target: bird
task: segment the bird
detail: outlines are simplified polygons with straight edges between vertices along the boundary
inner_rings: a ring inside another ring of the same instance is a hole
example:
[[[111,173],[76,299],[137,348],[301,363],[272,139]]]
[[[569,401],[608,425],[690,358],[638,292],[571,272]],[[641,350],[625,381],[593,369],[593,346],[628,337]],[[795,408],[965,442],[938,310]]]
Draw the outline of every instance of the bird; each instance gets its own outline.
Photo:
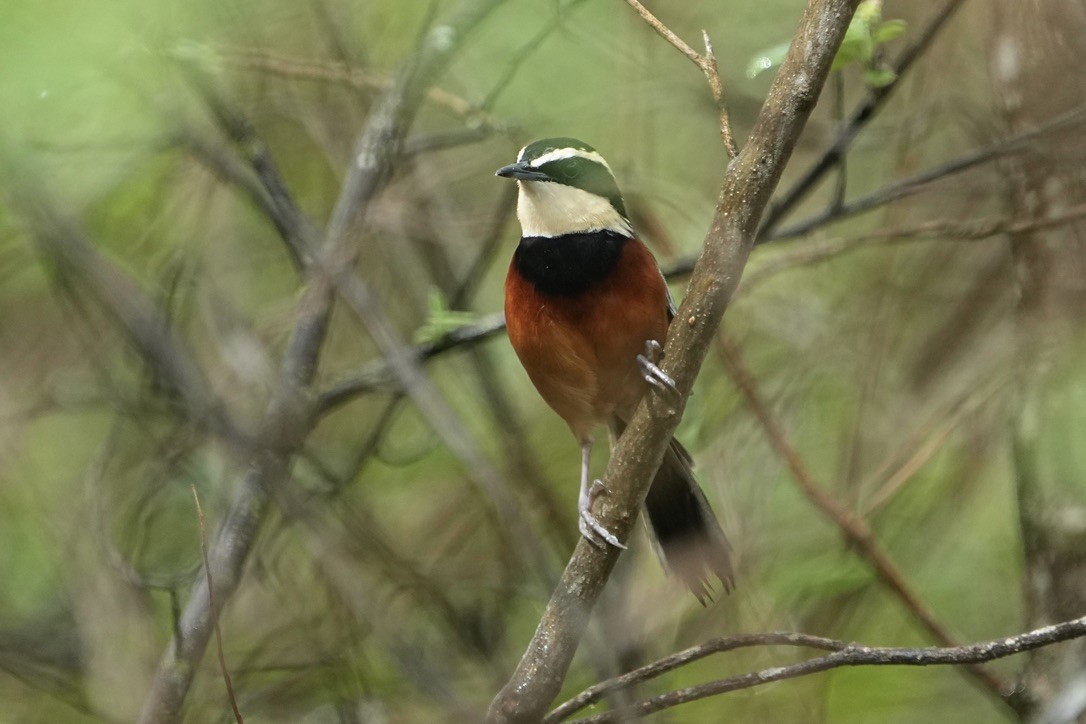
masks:
[[[563,419],[582,448],[579,501],[579,531],[593,546],[626,548],[592,513],[593,502],[607,491],[600,480],[588,481],[594,430],[606,425],[613,441],[621,434],[649,384],[676,395],[675,383],[658,367],[662,344],[676,308],[655,257],[635,233],[621,193],[609,164],[593,147],[572,137],[539,139],[521,149],[515,162],[496,170],[496,176],[512,179],[518,183],[517,215],[522,234],[506,273],[504,307],[508,336],[516,354],[543,400]],[[681,580],[704,606],[711,598],[714,575],[728,593],[734,581],[731,547],[694,476],[690,454],[673,437],[645,499],[648,526],[666,570]]]

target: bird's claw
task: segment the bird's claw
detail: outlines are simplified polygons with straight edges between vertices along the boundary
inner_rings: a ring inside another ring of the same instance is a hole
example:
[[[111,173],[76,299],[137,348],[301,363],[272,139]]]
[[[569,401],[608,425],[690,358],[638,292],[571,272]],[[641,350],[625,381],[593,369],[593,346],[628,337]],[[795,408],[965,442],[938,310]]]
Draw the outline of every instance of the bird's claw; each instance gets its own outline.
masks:
[[[645,342],[645,353],[637,356],[637,360],[642,371],[645,381],[659,390],[678,396],[679,392],[676,382],[660,368],[657,364],[661,357],[662,348],[659,342],[650,339]]]
[[[583,537],[591,544],[602,550],[609,544],[614,547],[624,550],[628,547],[621,543],[616,536],[607,530],[591,512],[591,506],[595,499],[607,490],[602,481],[597,479],[592,484],[587,495],[581,502],[580,509],[579,530]]]

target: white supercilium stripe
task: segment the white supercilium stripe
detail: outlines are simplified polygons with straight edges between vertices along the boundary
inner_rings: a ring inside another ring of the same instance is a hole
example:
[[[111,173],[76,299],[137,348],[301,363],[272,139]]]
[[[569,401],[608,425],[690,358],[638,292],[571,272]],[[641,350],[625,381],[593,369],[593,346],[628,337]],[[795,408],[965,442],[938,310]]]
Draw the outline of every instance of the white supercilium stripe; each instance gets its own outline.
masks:
[[[604,167],[613,177],[613,173],[609,165],[606,161],[599,153],[571,147],[566,147],[552,150],[532,160],[530,164],[533,168],[538,168],[549,162],[577,157],[585,159],[596,163]],[[524,162],[523,154],[527,147],[521,151],[518,161]]]

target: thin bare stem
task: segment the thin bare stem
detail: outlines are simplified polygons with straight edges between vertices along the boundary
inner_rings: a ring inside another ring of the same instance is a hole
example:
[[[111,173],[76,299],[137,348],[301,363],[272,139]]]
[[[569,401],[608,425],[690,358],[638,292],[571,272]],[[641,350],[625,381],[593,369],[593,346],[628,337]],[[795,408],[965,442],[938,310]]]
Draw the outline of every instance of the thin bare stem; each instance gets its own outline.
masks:
[[[719,637],[668,656],[617,677],[595,684],[557,707],[544,718],[544,724],[562,721],[574,713],[601,700],[609,693],[640,684],[713,654],[758,646],[786,646],[810,648],[829,651],[837,651],[846,648],[848,644],[842,641],[804,634],[787,632],[772,632],[757,634],[744,634],[733,636]]]
[[[899,493],[922,467],[943,448],[955,429],[1006,385],[1007,381],[1001,381],[976,394],[972,394],[954,406],[934,430],[929,432],[923,442],[912,446],[912,453],[889,474],[878,475],[883,481],[864,509],[864,516],[869,519],[873,517]],[[865,484],[863,489],[869,489],[871,485]]]
[[[725,335],[720,334],[718,345],[719,352],[731,376],[765,430],[773,448],[785,462],[805,496],[824,514],[835,523],[871,566],[883,582],[938,643],[950,647],[958,646],[957,642],[938,620],[930,608],[913,589],[904,574],[881,545],[868,523],[840,504],[821,486],[815,482],[796,449],[792,446],[761,394],[755,379],[743,362],[739,350]],[[969,673],[989,691],[1006,702],[1012,688],[990,671],[974,666],[968,666]]]
[[[775,275],[799,267],[810,266],[834,259],[851,252],[873,246],[909,243],[932,240],[944,240],[950,242],[974,242],[988,240],[1001,235],[1048,229],[1076,222],[1086,217],[1086,204],[1079,204],[1043,218],[1023,219],[1004,217],[969,219],[936,219],[908,227],[880,230],[848,237],[835,237],[813,240],[796,246],[765,261],[745,275],[741,285],[741,293],[746,294]],[[663,271],[670,279],[685,272],[685,264],[680,262]]]
[[[921,191],[930,184],[979,166],[1020,152],[1038,139],[1052,133],[1081,125],[1086,119],[1086,105],[1080,105],[1041,125],[1005,139],[997,143],[969,152],[909,177],[892,182],[877,190],[834,208],[829,208],[791,226],[769,234],[764,230],[759,233],[758,244],[802,236],[829,223],[878,208],[896,200]]]
[[[721,136],[730,159],[734,159],[738,155],[738,151],[731,128],[730,119],[727,111],[723,87],[711,41],[707,32],[703,30],[702,34],[706,52],[704,56],[697,52],[661,21],[638,0],[626,0],[627,4],[637,12],[653,30],[697,66],[705,75],[720,116],[719,121]]]
[[[962,646],[915,648],[891,647],[871,647],[859,644],[831,643],[843,646],[832,654],[789,665],[774,667],[673,691],[644,700],[632,706],[576,720],[575,724],[601,724],[605,722],[622,722],[689,702],[734,691],[749,689],[770,683],[809,675],[841,667],[864,666],[900,666],[977,665],[1044,647],[1056,643],[1086,636],[1086,616],[1009,637]]]
[[[898,57],[891,68],[897,79],[889,85],[871,89],[841,126],[836,137],[822,155],[793,186],[772,203],[767,211],[760,236],[769,238],[780,222],[789,213],[812,191],[823,176],[841,162],[854,140],[888,100],[901,83],[901,79],[909,69],[925,52],[956,11],[960,8],[965,0],[946,0],[910,44]]]
[[[244,720],[237,703],[225,657],[219,618],[219,611],[215,604],[213,580],[209,562],[206,523],[205,517],[196,487],[193,484],[190,488],[193,495],[198,515],[201,549],[207,583],[208,597],[212,623],[214,628],[219,665],[233,713],[238,724],[243,724]]]

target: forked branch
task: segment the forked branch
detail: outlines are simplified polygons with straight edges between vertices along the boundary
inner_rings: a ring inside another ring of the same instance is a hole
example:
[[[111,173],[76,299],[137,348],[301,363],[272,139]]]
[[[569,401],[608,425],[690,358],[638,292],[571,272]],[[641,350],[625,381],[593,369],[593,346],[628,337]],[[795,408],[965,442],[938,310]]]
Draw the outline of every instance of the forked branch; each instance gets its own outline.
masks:
[[[707,354],[751,250],[761,216],[821,90],[859,0],[810,0],[785,60],[773,84],[747,144],[728,167],[714,217],[684,301],[669,331],[662,368],[683,392],[677,400],[647,395],[613,450],[604,478],[610,493],[596,509],[598,519],[624,542],[629,536],[641,504],[679,420],[695,378]],[[493,701],[488,714],[489,722],[539,721],[558,692],[587,625],[588,619],[618,557],[617,549],[600,550],[581,539],[543,615],[534,636],[511,679]]]

